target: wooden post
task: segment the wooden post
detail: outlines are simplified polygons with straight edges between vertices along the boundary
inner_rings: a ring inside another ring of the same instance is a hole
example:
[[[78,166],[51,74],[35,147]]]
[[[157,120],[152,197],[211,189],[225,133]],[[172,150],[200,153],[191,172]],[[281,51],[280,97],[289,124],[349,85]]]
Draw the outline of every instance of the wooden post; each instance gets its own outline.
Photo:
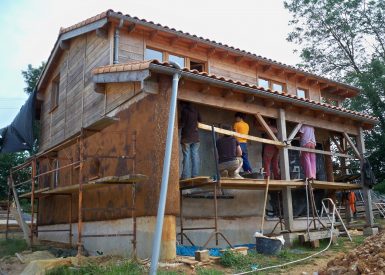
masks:
[[[291,190],[289,187],[283,189],[282,197],[283,199],[283,208],[285,224],[286,230],[291,231],[294,229],[292,201]],[[290,175],[289,158],[288,149],[285,147],[280,148],[280,163],[281,179],[290,181]],[[287,139],[285,111],[285,109],[279,109],[278,122],[277,120],[278,132],[278,139],[283,142]]]
[[[33,245],[34,231],[34,219],[35,209],[34,211],[35,205],[35,186],[36,168],[36,159],[35,157],[32,161],[31,166],[32,171],[31,176],[31,215],[30,234],[30,239],[31,245]]]
[[[77,256],[81,256],[82,254],[82,237],[83,219],[82,214],[83,214],[82,210],[83,198],[83,168],[84,164],[83,161],[84,154],[84,150],[83,145],[84,147],[83,140],[83,130],[82,128],[81,132],[78,143],[79,143],[79,159],[80,163],[79,170],[79,183],[78,204],[78,251]]]
[[[329,182],[334,182],[333,166],[332,157],[328,155],[325,155],[325,164],[327,180]],[[329,137],[324,143],[324,148],[322,148],[326,151],[330,151],[331,143]]]
[[[368,227],[374,227],[374,218],[372,208],[371,190],[367,186],[363,185],[363,194],[365,202],[365,210],[366,216],[365,214],[366,222]],[[357,145],[359,152],[361,156],[360,162],[361,172],[364,162],[364,155],[366,151],[365,147],[363,131],[362,127],[360,127],[359,130],[359,134],[357,137]],[[362,172],[361,173],[361,179],[362,185],[364,180],[364,176]]]

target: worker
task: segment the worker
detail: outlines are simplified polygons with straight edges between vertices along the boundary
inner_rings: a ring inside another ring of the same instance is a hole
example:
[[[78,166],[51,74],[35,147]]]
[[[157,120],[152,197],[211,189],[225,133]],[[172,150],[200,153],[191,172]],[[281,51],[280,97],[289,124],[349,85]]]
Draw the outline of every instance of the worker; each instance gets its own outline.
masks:
[[[352,213],[353,213],[353,217],[356,217],[357,212],[356,209],[356,197],[354,192],[352,191],[351,190],[348,194],[348,199],[350,208]]]
[[[301,164],[304,171],[305,178],[310,179],[315,179],[316,177],[316,154],[313,152],[301,151]],[[300,128],[299,132],[300,138],[300,143],[301,147],[307,148],[310,149],[315,149],[316,145],[315,134],[314,129],[312,126],[304,125]]]
[[[181,104],[182,106],[180,123],[181,133],[181,144],[183,156],[182,169],[181,179],[185,179],[193,177],[197,177],[199,174],[200,163],[199,150],[200,142],[198,128],[198,122],[201,122],[201,117],[199,112],[188,102],[184,102]]]
[[[244,173],[248,173],[248,174],[252,173],[252,169],[249,162],[248,158],[247,139],[243,138],[237,137],[237,141],[238,141],[242,151],[242,156],[243,164],[242,166]],[[243,113],[237,112],[235,115],[235,122],[233,126],[234,131],[238,133],[248,135],[249,131],[249,125],[244,120],[245,115]]]
[[[279,150],[275,145],[269,144],[263,144],[263,166],[265,174],[265,178],[270,177],[271,179],[271,167],[273,170],[273,176],[275,180],[279,180],[281,179],[279,166]],[[266,122],[270,129],[274,134],[278,133],[275,120],[270,119],[266,121]],[[265,131],[266,130],[260,124],[257,128],[261,131]],[[261,136],[264,138],[267,138],[267,135],[265,133]]]
[[[219,138],[216,142],[217,151],[218,155],[218,166],[220,173],[221,177],[242,178],[239,174],[242,167],[243,162],[242,157],[242,150],[238,141],[233,136],[227,135],[222,136],[224,137]],[[223,129],[231,131],[231,127],[227,125],[222,126]]]

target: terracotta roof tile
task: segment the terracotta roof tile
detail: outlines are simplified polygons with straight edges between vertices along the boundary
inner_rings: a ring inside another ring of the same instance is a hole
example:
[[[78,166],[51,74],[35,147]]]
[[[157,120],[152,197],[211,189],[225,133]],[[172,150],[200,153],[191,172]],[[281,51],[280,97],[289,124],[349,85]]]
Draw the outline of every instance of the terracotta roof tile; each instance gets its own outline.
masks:
[[[289,94],[284,92],[274,91],[252,84],[246,83],[221,76],[217,76],[206,72],[200,72],[196,70],[190,70],[187,68],[183,68],[182,71],[183,71],[215,79],[242,86],[260,90],[271,93],[291,98],[321,106],[336,110],[357,115],[366,118],[374,120],[378,120],[377,118],[366,114],[350,110],[345,108],[311,100],[307,98],[298,97],[297,95]],[[150,64],[155,64],[169,67],[173,67],[170,63],[166,62],[160,62],[156,60],[149,60],[147,61],[136,61],[128,63],[122,64],[117,64],[104,66],[96,68],[91,72],[94,74],[108,73],[117,72],[132,71],[141,70],[145,69],[150,68]]]

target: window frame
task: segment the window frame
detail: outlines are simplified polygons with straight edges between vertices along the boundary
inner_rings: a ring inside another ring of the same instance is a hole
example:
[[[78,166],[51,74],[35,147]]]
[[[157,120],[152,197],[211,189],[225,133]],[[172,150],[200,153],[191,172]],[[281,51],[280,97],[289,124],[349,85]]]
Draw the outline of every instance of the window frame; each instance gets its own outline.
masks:
[[[296,96],[302,98],[309,99],[309,90],[304,88],[298,87],[296,89]],[[304,92],[304,97],[300,97],[298,94],[299,89],[300,90]]]
[[[51,82],[50,101],[50,111],[48,112],[52,112],[58,108],[59,104],[59,100],[60,82],[60,74],[59,74],[55,76]]]
[[[148,47],[146,46],[144,50],[143,56],[143,60],[153,60],[151,59],[146,59],[145,56],[145,52],[147,49],[150,50],[155,51],[161,53],[162,57],[162,59],[158,61],[160,62],[164,62],[165,60],[165,52],[159,49],[154,48],[150,47]]]
[[[182,68],[187,67],[187,60],[185,59],[188,59],[184,56],[182,56],[168,52],[167,55],[167,61],[170,62],[170,56],[172,56],[177,57],[183,59],[183,63],[184,63],[182,67]]]
[[[273,80],[268,78],[260,77],[257,78],[257,83],[259,87],[262,87],[266,89],[265,87],[261,86],[260,86],[259,82],[261,79],[265,81],[267,81],[268,85],[267,89],[270,89],[272,91],[276,91],[273,89],[274,85],[274,84],[282,86],[282,91],[280,92],[286,92],[286,83],[278,81]]]

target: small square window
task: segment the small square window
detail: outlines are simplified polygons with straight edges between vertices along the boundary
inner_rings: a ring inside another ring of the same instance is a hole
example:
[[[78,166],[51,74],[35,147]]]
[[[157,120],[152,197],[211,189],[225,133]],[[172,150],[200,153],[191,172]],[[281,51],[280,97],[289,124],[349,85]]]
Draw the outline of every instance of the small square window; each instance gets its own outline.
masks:
[[[60,75],[57,75],[53,80],[51,84],[51,92],[50,111],[52,111],[57,108],[59,100],[59,96],[60,80]]]
[[[147,48],[146,47],[144,54],[144,60],[157,60],[161,62],[163,61],[163,53],[160,51],[155,50]]]
[[[300,88],[298,88],[297,91],[297,96],[301,98],[306,98],[308,97],[307,90]]]
[[[273,91],[283,92],[283,85],[279,83],[273,83],[272,88]]]
[[[264,79],[260,78],[258,80],[258,86],[263,88],[267,90],[267,89],[271,88],[269,86],[269,80]]]
[[[194,61],[190,61],[190,69],[192,70],[196,70],[200,72],[202,72],[206,71],[205,68],[206,67],[204,62]]]
[[[184,57],[177,56],[175,55],[171,55],[170,53],[169,57],[169,61],[172,62],[174,62],[180,66],[182,68],[186,67],[185,66],[185,61]]]

